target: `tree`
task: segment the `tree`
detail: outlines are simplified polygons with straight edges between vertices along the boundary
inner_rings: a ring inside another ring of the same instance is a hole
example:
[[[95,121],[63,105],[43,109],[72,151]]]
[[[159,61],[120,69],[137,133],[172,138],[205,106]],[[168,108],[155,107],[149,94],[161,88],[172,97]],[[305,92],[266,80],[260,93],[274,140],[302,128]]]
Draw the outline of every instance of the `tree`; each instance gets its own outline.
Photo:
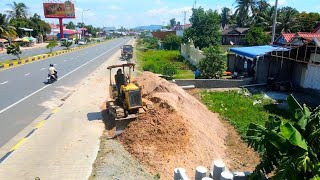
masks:
[[[27,18],[28,12],[28,8],[25,4],[20,2],[20,3],[13,2],[12,4],[7,4],[11,9],[6,11],[9,15],[10,18]]]
[[[295,99],[293,96],[289,96],[287,100],[290,109],[292,113],[292,119],[284,121],[277,117],[270,117],[264,126],[259,125],[252,123],[249,126],[246,134],[246,138],[250,146],[261,153],[261,162],[257,166],[251,177],[253,179],[261,179],[262,175],[272,173],[271,179],[280,180],[305,180],[310,179],[317,180],[320,176],[320,150],[320,106],[312,111],[305,105],[301,106]]]
[[[71,21],[70,21],[66,24],[66,28],[69,29],[75,29],[76,27],[76,25]]]
[[[291,7],[284,7],[280,9],[279,10],[279,16],[278,20],[279,24],[278,28],[278,32],[295,32],[297,31],[299,27],[299,23],[297,21],[297,17],[299,13],[297,10]]]
[[[162,69],[163,76],[164,75],[166,75],[170,77],[171,79],[173,75],[177,74],[178,71],[176,66],[174,64],[170,64],[168,63],[164,65]]]
[[[67,41],[65,41],[61,44],[66,47],[68,50],[72,44],[72,42],[65,40]]]
[[[162,43],[163,43],[163,46],[165,50],[179,50],[180,46],[182,42],[181,38],[173,34],[169,34],[171,35],[167,35],[164,39]]]
[[[263,28],[263,30],[268,31],[270,31],[272,29],[273,21],[273,16],[275,8],[274,6],[269,6],[263,10],[259,11],[255,19],[255,26]]]
[[[250,14],[254,16],[256,12],[255,10],[256,6],[256,0],[236,0],[237,5],[236,8],[235,14],[237,15],[237,23],[239,27],[241,27],[245,26],[247,21],[249,21],[250,17]]]
[[[271,37],[267,34],[265,33],[261,27],[251,27],[247,34],[245,35],[245,39],[248,45],[252,46],[259,45],[265,45],[269,43]]]
[[[17,56],[20,61],[20,54],[22,54],[21,49],[20,51],[20,47],[18,43],[14,43],[14,44],[8,46],[7,49],[7,54],[11,54]]]
[[[304,32],[313,32],[315,27],[315,25],[320,23],[320,15],[319,13],[315,13],[311,12],[312,13],[301,12],[297,17],[297,21],[299,24],[299,31]]]
[[[30,23],[29,28],[31,28],[33,29],[32,34],[35,37],[42,35],[43,36],[48,33],[50,33],[51,29],[50,25],[44,21],[42,20],[41,19],[40,15],[39,15],[35,13],[34,15],[29,18],[30,19]]]
[[[81,22],[78,22],[76,26],[76,27],[81,28],[85,26],[85,24]]]
[[[212,11],[211,9],[207,11],[203,11],[205,10],[201,7],[197,9],[193,9],[193,12],[190,21],[192,25],[192,27],[188,28],[186,35],[184,38],[184,42],[187,39],[192,39],[194,43],[195,46],[200,48],[201,49],[213,45],[215,46],[220,44],[221,42],[221,36],[219,31],[220,29],[220,17],[217,11]]]
[[[47,46],[45,47],[48,49],[50,49],[50,53],[52,53],[54,46],[55,48],[58,44],[58,41],[56,40],[51,40]]]
[[[227,23],[228,25],[230,21],[231,11],[229,8],[225,7],[223,9],[222,7],[221,20],[221,25],[224,30],[224,28]]]
[[[177,22],[176,24],[176,19],[174,18],[170,20],[170,25],[172,29],[174,26],[176,26]]]
[[[16,30],[14,26],[9,25],[9,22],[7,16],[5,14],[1,14],[0,12],[0,37],[2,38],[6,38],[10,39],[15,37],[17,35],[15,31]]]
[[[200,60],[199,64],[199,68],[200,72],[202,78],[209,79],[213,79],[211,78],[218,79],[222,77],[224,72],[226,69],[226,56],[222,54],[222,52],[219,48],[218,46],[211,46],[209,47],[204,49],[204,53],[205,57],[204,59]]]

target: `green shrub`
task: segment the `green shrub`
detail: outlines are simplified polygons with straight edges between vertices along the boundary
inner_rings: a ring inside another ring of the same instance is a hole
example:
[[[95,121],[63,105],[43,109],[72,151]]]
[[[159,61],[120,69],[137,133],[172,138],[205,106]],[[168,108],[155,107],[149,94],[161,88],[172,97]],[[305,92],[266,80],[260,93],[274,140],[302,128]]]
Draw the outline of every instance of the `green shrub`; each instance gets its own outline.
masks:
[[[63,46],[65,46],[68,50],[72,44],[72,42],[66,41],[63,42]]]
[[[47,46],[45,47],[48,49],[50,49],[50,53],[52,53],[54,46],[55,48],[58,44],[58,41],[56,40],[51,40]]]
[[[163,43],[163,48],[166,50],[179,50],[180,48],[181,42],[182,44],[182,39],[176,35],[172,34],[171,34],[167,36],[166,36],[162,43]]]
[[[178,71],[176,66],[172,64],[168,64],[170,63],[166,64],[165,64],[162,69],[162,74],[165,75],[172,77],[173,75],[177,74]]]
[[[150,64],[146,64],[143,66],[143,70],[145,71],[148,71],[156,73],[157,70],[155,64],[154,64],[148,63]]]
[[[261,153],[261,162],[257,166],[254,172],[251,176],[251,179],[261,179],[261,175],[272,173],[271,179],[287,180],[307,180],[312,179],[314,180],[319,179],[320,173],[320,150],[320,106],[312,111],[305,105],[301,106],[294,98],[293,96],[289,96],[287,100],[290,109],[293,114],[292,119],[285,121],[275,117],[270,117],[263,127],[257,124],[251,123],[247,132],[247,141],[252,148]]]
[[[14,44],[7,46],[7,54],[11,54],[17,56],[20,61],[20,54],[22,54],[21,50],[20,49],[20,45],[18,43],[14,43]]]
[[[223,74],[226,69],[226,56],[222,54],[222,53],[218,46],[210,46],[209,48],[205,48],[204,51],[205,58],[202,59],[199,63],[199,68],[201,75],[202,78],[208,79],[212,79],[212,78],[216,79],[220,79],[223,75]]]

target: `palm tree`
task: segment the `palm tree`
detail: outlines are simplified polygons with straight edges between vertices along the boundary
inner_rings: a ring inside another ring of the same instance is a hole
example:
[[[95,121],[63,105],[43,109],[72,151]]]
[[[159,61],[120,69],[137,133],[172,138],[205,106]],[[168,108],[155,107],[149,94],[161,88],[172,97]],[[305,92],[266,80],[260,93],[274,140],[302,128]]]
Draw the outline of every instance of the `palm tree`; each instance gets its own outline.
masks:
[[[260,12],[256,15],[255,22],[255,26],[257,26],[261,27],[266,31],[271,31],[272,26],[273,22],[273,16],[275,8],[274,6],[270,6],[268,7],[263,11],[258,11]]]
[[[16,36],[15,27],[9,25],[9,21],[6,15],[0,13],[0,36],[1,38],[5,38],[9,39],[14,37]]]
[[[236,0],[236,2],[237,4],[235,13],[238,17],[238,26],[243,27],[241,26],[245,26],[245,24],[249,19],[250,21],[250,14],[254,16],[256,13],[255,8],[256,10],[256,1],[258,0]]]
[[[297,29],[299,25],[299,24],[297,21],[297,16],[299,13],[295,8],[289,7],[284,7],[279,10],[279,21],[278,19],[279,27],[281,32],[295,32]]]
[[[229,8],[225,7],[222,8],[221,19],[221,25],[224,30],[224,28],[227,23],[228,25],[230,21],[231,11]]]
[[[11,10],[7,10],[6,12],[8,13],[10,18],[27,18],[28,11],[27,13],[28,8],[25,4],[20,2],[20,3],[13,2],[12,4],[6,4],[11,7]]]

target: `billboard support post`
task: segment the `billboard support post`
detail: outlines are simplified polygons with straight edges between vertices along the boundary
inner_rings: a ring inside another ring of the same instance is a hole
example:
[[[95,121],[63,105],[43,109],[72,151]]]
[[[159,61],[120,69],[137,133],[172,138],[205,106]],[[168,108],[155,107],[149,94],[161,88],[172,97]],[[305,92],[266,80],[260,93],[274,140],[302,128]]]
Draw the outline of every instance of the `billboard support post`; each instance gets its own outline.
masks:
[[[64,38],[63,25],[63,18],[59,18],[60,34],[60,39],[63,38]]]

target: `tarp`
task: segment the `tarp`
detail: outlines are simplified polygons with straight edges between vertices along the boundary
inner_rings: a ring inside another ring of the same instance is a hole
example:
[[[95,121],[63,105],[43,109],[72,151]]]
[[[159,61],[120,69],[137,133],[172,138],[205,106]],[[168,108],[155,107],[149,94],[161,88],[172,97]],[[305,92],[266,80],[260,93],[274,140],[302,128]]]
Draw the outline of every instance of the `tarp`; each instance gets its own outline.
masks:
[[[250,58],[255,58],[259,56],[262,56],[273,51],[288,51],[289,49],[278,46],[274,46],[266,45],[264,46],[258,46],[244,47],[230,48],[230,51],[233,52],[238,55],[244,56]]]

